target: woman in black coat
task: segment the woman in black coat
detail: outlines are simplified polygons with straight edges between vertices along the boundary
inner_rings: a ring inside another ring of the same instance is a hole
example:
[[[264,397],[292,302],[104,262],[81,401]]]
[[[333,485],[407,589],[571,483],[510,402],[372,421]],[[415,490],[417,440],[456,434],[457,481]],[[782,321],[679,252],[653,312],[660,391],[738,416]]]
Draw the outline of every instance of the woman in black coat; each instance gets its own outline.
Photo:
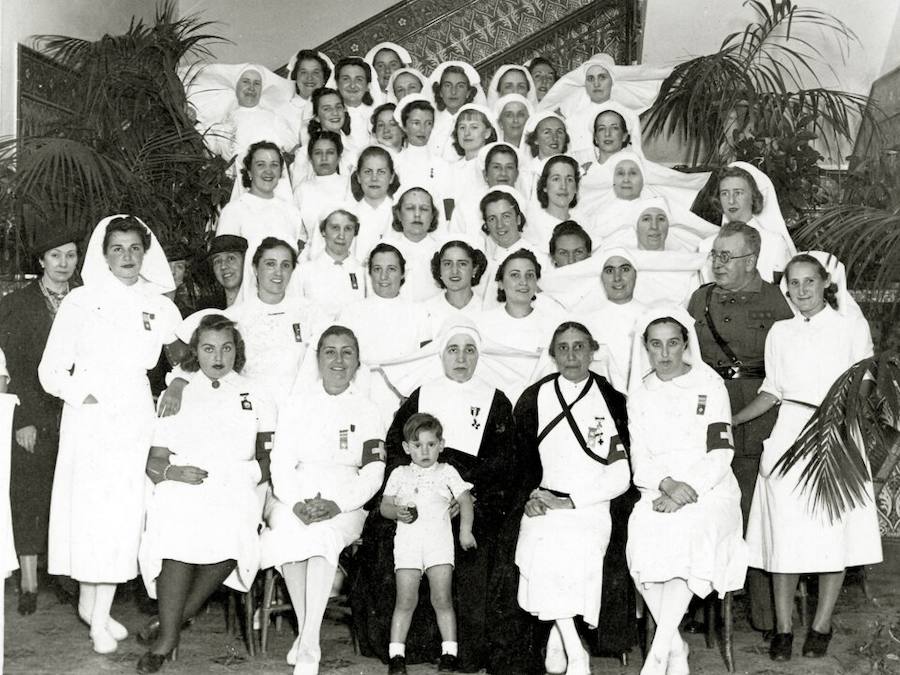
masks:
[[[465,480],[474,484],[475,514],[473,533],[478,544],[476,549],[464,550],[458,544],[458,522],[454,520],[455,556],[453,591],[457,622],[459,672],[485,671],[500,675],[526,675],[543,672],[540,661],[525,640],[530,639],[533,621],[516,603],[518,573],[513,560],[525,493],[516,449],[511,404],[503,393],[480,379],[476,373],[481,337],[469,320],[462,318],[445,326],[439,339],[444,375],[417,388],[397,412],[386,438],[387,458],[386,478],[395,467],[410,462],[401,446],[403,425],[416,412],[431,412],[443,423],[445,447],[439,459],[453,466]],[[377,507],[381,493],[372,501],[351,577],[351,601],[356,635],[363,655],[377,656],[387,663],[391,615],[395,600],[393,544],[396,523],[381,516]],[[405,646],[406,663],[435,661],[441,653],[441,639],[428,596],[427,583],[423,583]]]
[[[47,552],[47,543],[50,499],[57,453],[62,400],[46,393],[39,383],[37,372],[51,326],[60,303],[70,289],[78,258],[78,251],[70,233],[48,233],[36,243],[33,250],[43,271],[42,276],[15,292],[0,299],[0,346],[5,354],[10,377],[9,392],[18,396],[20,404],[16,409],[13,424],[10,489],[10,497],[15,547],[19,559],[21,578],[18,610],[20,614],[31,614],[36,610],[37,594],[37,557]]]

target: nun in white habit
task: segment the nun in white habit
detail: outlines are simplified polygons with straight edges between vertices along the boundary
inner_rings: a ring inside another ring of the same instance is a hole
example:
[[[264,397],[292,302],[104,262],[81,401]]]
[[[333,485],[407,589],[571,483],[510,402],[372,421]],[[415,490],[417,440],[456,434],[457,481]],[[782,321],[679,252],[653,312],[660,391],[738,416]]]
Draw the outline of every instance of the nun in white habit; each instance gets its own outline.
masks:
[[[144,508],[144,467],[152,438],[155,415],[146,371],[156,365],[162,345],[175,341],[174,329],[182,321],[176,306],[162,294],[175,289],[172,276],[160,243],[142,221],[130,215],[112,215],[97,223],[85,253],[82,274],[84,285],[70,292],[59,308],[37,373],[45,391],[65,401],[60,431],[60,444],[52,494],[49,530],[48,572],[68,576],[80,581],[79,615],[89,626],[95,652],[115,652],[118,641],[127,637],[127,630],[109,615],[117,584],[138,576],[137,558]]]
[[[198,123],[205,129],[211,129],[231,141],[230,147],[221,155],[227,159],[237,155],[237,166],[250,144],[264,139],[276,143],[284,152],[293,152],[300,142],[290,121],[293,114],[290,104],[295,88],[289,80],[280,77],[260,64],[210,64],[186,71],[184,79],[186,97],[197,113]],[[225,150],[224,146],[213,150]]]

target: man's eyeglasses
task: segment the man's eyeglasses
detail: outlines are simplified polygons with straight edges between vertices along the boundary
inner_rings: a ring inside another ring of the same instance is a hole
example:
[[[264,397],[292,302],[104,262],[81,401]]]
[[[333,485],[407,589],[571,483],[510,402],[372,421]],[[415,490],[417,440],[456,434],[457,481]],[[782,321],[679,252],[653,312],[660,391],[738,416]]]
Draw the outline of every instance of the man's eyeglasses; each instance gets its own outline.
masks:
[[[752,253],[736,256],[729,251],[720,251],[710,250],[709,255],[710,260],[714,262],[718,261],[722,264],[728,264],[731,260],[744,258],[755,254]]]

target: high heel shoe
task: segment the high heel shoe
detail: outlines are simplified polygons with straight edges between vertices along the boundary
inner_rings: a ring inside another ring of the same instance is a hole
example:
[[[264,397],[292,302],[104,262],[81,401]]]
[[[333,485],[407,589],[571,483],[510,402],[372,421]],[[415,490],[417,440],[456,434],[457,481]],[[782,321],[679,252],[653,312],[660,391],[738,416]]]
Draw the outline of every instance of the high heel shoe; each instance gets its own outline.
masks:
[[[142,675],[151,673],[155,673],[159,671],[167,660],[172,661],[176,661],[177,651],[176,647],[167,654],[156,654],[150,651],[146,652],[140,659],[135,670]]]

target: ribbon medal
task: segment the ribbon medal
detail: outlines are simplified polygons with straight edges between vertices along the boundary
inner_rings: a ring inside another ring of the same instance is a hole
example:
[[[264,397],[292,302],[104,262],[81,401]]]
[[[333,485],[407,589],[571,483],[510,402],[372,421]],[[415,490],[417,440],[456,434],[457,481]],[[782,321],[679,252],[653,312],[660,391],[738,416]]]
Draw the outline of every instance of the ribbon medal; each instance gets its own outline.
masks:
[[[481,424],[478,420],[478,415],[480,414],[481,408],[476,406],[471,406],[470,411],[472,418],[472,427],[477,430],[481,428]]]
[[[358,285],[358,281],[356,273],[349,273],[350,283],[351,281],[351,286],[353,290],[358,290],[359,286]]]
[[[145,312],[142,313],[143,322],[143,326],[146,331],[151,331],[152,329],[151,321],[156,318],[153,313]]]
[[[591,447],[596,448],[603,444],[604,440],[602,422],[606,419],[601,416],[594,416],[594,425],[588,428],[588,435],[587,442]]]
[[[698,401],[696,413],[698,415],[702,415],[705,413],[707,400],[707,395],[700,394],[702,395],[698,395]]]
[[[301,324],[299,323],[292,324],[295,342],[302,342]]]
[[[339,449],[344,450],[348,450],[348,445],[349,429],[340,429],[339,432]]]
[[[241,401],[241,406],[243,410],[247,410],[249,411],[253,409],[250,400],[248,399],[249,393],[240,393]]]

